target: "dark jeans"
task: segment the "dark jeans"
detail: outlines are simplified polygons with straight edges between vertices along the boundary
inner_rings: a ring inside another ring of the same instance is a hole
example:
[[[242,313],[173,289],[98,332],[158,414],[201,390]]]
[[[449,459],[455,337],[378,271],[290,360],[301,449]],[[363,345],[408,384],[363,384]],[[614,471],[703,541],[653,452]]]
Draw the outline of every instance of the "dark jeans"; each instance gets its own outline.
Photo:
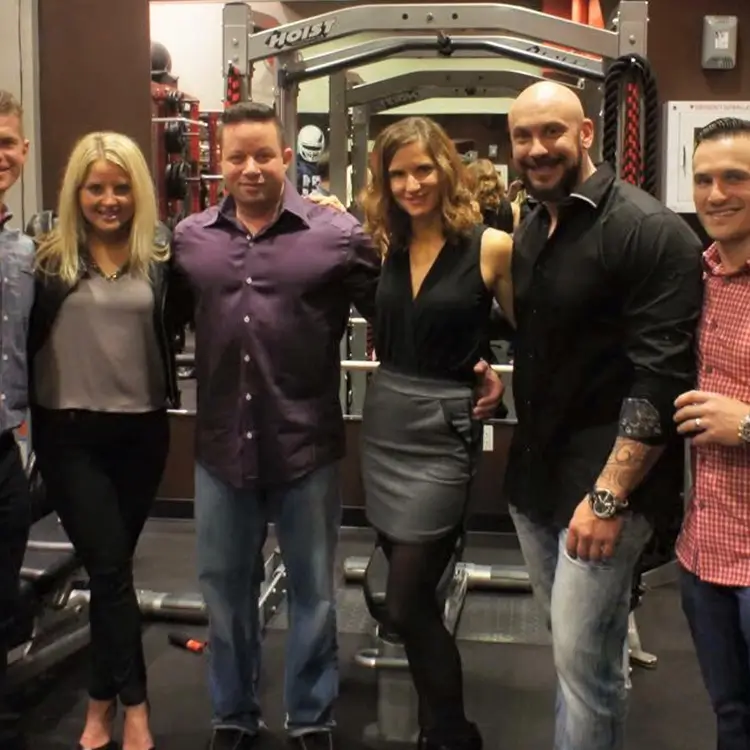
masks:
[[[112,700],[118,697],[124,706],[139,705],[147,699],[146,672],[142,645],[140,612],[133,583],[133,557],[137,542],[151,508],[165,466],[169,443],[169,427],[165,410],[137,415],[69,410],[53,411],[34,409],[32,413],[32,436],[39,469],[63,526],[90,578],[91,675],[89,693],[94,700]]]
[[[718,736],[717,750],[747,750],[750,746],[750,588],[721,586],[705,582],[683,568],[681,574],[682,605],[691,631],[703,677],[716,716]]]
[[[18,447],[11,432],[0,434],[0,696],[4,697],[4,686],[8,652],[15,644],[11,640],[18,605],[19,577],[28,537],[30,521],[30,506],[29,487]],[[6,708],[4,699],[0,706],[0,748],[12,747],[17,737],[17,720]]]

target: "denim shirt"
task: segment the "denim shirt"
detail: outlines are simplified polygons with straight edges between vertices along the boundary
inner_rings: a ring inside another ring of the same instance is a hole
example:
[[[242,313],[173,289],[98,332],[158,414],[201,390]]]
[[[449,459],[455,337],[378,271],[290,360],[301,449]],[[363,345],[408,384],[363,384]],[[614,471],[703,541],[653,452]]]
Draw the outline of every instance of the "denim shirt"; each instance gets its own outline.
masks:
[[[15,429],[27,418],[28,395],[27,340],[29,321],[34,295],[34,279],[33,275],[34,247],[32,240],[20,232],[9,228],[10,214],[3,215],[0,205],[0,422],[0,434]]]

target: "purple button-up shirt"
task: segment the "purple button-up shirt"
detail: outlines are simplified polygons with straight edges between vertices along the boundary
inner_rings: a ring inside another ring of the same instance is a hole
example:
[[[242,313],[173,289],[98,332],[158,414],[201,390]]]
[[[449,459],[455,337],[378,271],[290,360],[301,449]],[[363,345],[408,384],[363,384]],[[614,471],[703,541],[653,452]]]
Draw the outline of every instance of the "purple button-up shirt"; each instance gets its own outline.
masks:
[[[271,225],[253,237],[237,220],[232,199],[186,219],[174,230],[173,246],[175,269],[193,292],[196,339],[196,375],[197,379],[196,458],[204,467],[235,487],[265,486],[291,481],[345,454],[344,426],[339,397],[340,371],[340,341],[346,329],[351,303],[368,320],[373,316],[380,264],[369,238],[354,217],[305,201],[287,180],[281,213]]]

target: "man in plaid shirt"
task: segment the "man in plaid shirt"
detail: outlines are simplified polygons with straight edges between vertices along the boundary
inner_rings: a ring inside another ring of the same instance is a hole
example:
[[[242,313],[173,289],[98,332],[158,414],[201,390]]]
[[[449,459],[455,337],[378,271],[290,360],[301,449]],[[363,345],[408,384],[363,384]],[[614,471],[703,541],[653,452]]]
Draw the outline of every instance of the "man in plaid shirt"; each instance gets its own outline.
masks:
[[[698,351],[698,388],[677,398],[675,420],[681,433],[692,438],[693,491],[676,549],[681,571],[682,600],[705,682],[717,718],[719,750],[748,750],[750,746],[750,201],[750,121],[722,117],[706,126],[698,135],[694,158],[694,200],[699,219],[714,242],[704,255],[705,292]]]

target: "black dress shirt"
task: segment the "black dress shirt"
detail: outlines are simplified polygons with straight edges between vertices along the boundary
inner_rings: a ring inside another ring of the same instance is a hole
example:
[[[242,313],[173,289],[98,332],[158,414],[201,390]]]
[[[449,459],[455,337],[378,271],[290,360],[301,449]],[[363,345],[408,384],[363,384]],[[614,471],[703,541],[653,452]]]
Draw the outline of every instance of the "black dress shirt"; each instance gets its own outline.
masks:
[[[645,192],[618,180],[605,164],[559,207],[558,224],[550,238],[550,217],[545,207],[539,204],[515,234],[512,270],[517,328],[513,383],[518,423],[512,444],[506,480],[507,501],[534,518],[567,524],[575,508],[593,487],[619,434],[627,438],[621,419],[623,404],[628,398],[648,402],[659,415],[650,444],[663,444],[666,451],[630,499],[632,508],[656,519],[676,512],[683,478],[682,443],[673,426],[674,398],[693,387],[696,379],[695,338],[702,302],[701,242],[683,220]]]

